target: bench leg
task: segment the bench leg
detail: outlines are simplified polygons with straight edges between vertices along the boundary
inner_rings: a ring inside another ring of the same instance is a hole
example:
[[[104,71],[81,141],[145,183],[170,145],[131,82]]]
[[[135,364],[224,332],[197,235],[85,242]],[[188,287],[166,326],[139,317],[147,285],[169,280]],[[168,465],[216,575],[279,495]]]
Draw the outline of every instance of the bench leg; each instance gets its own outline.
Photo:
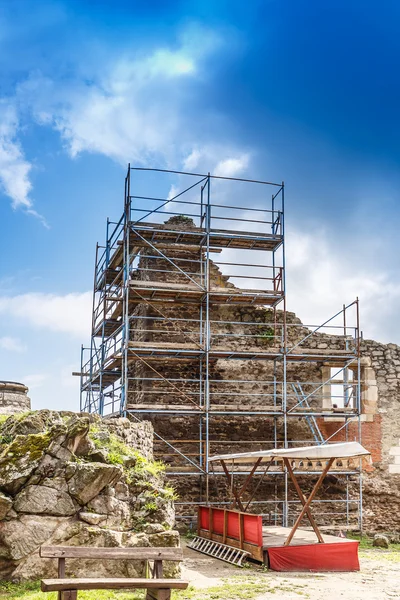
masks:
[[[171,590],[169,589],[160,589],[156,590],[148,590],[147,593],[145,600],[170,600],[171,598]]]
[[[78,591],[76,590],[67,590],[69,591],[65,591],[59,592],[60,596],[60,600],[77,600],[78,595]]]

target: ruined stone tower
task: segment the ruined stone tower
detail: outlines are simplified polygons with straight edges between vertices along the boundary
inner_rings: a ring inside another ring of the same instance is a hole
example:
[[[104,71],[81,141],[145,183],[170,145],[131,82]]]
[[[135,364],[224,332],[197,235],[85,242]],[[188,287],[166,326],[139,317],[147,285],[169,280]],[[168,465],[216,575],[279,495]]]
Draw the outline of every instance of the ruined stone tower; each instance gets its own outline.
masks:
[[[6,381],[0,381],[0,415],[7,415],[24,412],[30,410],[31,406],[30,398],[28,396],[28,387],[21,383]]]
[[[81,410],[106,414],[120,411],[136,420],[150,420],[154,425],[156,455],[168,464],[168,472],[181,498],[177,508],[181,516],[192,517],[198,502],[219,502],[228,495],[222,472],[212,472],[208,458],[214,454],[344,441],[362,441],[372,453],[374,465],[366,476],[365,497],[374,503],[376,481],[383,483],[392,502],[397,495],[398,463],[400,433],[395,409],[398,405],[398,350],[361,339],[357,299],[321,325],[304,326],[295,314],[286,311],[283,185],[198,175],[179,174],[180,192],[162,201],[159,192],[131,195],[132,172],[138,189],[147,189],[137,170],[130,168],[125,181],[125,212],[117,224],[109,223],[105,247],[97,249],[91,346],[82,354],[81,383]],[[338,469],[322,490],[317,518],[323,524],[326,514],[345,527],[362,527],[361,465]],[[300,510],[286,476],[261,484],[253,507],[275,523],[289,524]],[[308,472],[305,464],[302,473],[311,483],[318,473]],[[380,512],[380,522],[390,522],[390,514]],[[272,200],[264,195],[268,185],[272,186]],[[365,505],[370,524],[376,520]],[[185,187],[185,176],[194,184]]]

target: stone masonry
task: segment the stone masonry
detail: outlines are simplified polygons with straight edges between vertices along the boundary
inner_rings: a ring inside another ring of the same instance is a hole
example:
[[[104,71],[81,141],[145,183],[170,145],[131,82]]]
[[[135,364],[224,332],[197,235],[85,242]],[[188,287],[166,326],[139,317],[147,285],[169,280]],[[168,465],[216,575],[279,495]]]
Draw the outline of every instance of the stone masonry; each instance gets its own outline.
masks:
[[[361,344],[361,437],[363,445],[371,451],[373,464],[364,475],[364,524],[368,530],[400,533],[400,366],[400,347],[394,344],[385,345],[371,340],[363,340]],[[128,404],[132,406],[151,401],[151,405],[188,405],[189,392],[196,392],[196,381],[200,376],[198,359],[162,360],[150,363],[138,360],[131,363],[130,373],[134,380],[130,383]],[[272,387],[273,360],[229,360],[218,358],[210,362],[211,395],[213,403],[226,405],[240,403],[249,407],[271,402]],[[196,326],[189,323],[199,319],[199,306],[178,301],[172,305],[139,303],[134,310],[135,324],[132,328],[132,339],[141,343],[196,345]],[[211,306],[212,340],[214,347],[226,345],[232,350],[265,347],[272,344],[270,323],[274,320],[273,310],[263,307],[226,304]],[[271,447],[274,437],[274,417],[214,415],[210,421],[211,450],[213,454],[255,450],[254,440],[259,440],[266,447]],[[287,380],[302,382],[305,393],[313,391],[307,382],[322,383],[330,378],[330,365],[323,360],[324,352],[343,350],[344,338],[316,332],[302,346],[321,352],[321,360],[313,362],[293,362],[288,364]],[[197,451],[195,441],[198,436],[198,417],[188,414],[174,415],[161,413],[144,415],[152,422],[156,431],[188,455]],[[171,266],[163,259],[148,259],[143,250],[137,278],[178,282],[183,278],[182,274],[171,273]],[[199,500],[204,492],[204,482],[180,475],[173,481],[182,500]],[[336,433],[344,423],[344,416],[318,417],[319,428],[326,439],[333,435],[332,443],[345,440],[345,428]],[[172,248],[163,250],[171,260],[185,260],[185,267],[195,279],[199,252]],[[288,422],[288,440],[313,442],[306,419],[292,418]],[[346,497],[344,479],[333,475],[325,481],[320,497],[342,499]],[[289,342],[296,344],[309,333],[295,314],[287,312]],[[335,407],[330,384],[326,384],[312,408],[334,411]],[[158,441],[156,447],[173,469],[183,469],[183,460]],[[211,263],[211,285],[216,289],[232,285],[216,266]],[[348,440],[357,439],[358,422],[355,418],[348,426]],[[278,443],[283,440],[283,420],[275,418]],[[279,485],[270,485],[268,493],[278,498],[280,492]],[[166,380],[178,381],[179,393],[171,393],[171,386]],[[178,315],[187,321],[177,328],[172,319]],[[283,311],[277,311],[278,328],[283,319]],[[352,494],[358,497],[355,484]]]
[[[149,422],[131,423],[128,419],[116,418],[105,420],[93,415],[43,410],[2,418],[0,422],[0,579],[5,580],[37,579],[56,576],[56,561],[39,559],[40,545],[102,546],[118,547],[179,546],[179,534],[172,530],[175,516],[173,503],[174,490],[165,484],[163,466],[153,460],[152,442],[153,430]],[[144,575],[145,564],[140,561],[93,561],[71,560],[67,562],[67,575],[101,577],[136,577]]]
[[[27,394],[29,389],[22,383],[6,381],[0,381],[0,415],[7,414],[13,414],[30,410],[31,406],[30,399]]]

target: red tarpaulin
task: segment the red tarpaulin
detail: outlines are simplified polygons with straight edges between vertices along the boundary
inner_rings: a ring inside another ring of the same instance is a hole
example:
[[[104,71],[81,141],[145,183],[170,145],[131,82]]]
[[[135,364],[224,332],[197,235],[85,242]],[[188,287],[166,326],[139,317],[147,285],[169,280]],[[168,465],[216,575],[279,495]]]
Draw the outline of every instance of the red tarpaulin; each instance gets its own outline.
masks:
[[[355,541],[348,542],[317,544],[268,548],[269,567],[273,570],[278,571],[356,571],[360,570],[358,556],[358,547],[359,543]]]

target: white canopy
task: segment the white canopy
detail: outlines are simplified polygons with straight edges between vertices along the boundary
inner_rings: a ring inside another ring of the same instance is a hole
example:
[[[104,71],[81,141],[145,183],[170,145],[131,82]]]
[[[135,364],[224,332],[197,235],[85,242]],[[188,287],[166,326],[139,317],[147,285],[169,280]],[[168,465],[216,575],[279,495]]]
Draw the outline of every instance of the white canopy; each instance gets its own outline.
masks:
[[[348,458],[366,456],[370,455],[370,452],[357,442],[347,442],[343,443],[337,443],[286,449],[273,449],[261,451],[212,456],[208,461],[233,461],[236,463],[250,463],[255,462],[261,458],[261,462],[268,462],[272,459],[281,460],[284,458],[292,459],[315,460],[319,460]]]

